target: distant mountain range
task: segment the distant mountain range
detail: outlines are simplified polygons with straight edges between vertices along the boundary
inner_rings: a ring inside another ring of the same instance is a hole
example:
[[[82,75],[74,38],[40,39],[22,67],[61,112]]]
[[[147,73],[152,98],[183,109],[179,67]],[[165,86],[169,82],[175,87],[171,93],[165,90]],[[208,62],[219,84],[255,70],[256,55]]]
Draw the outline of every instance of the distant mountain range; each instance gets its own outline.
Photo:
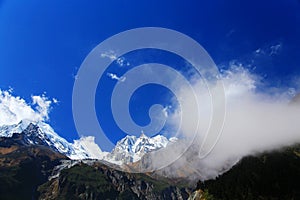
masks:
[[[83,141],[76,141],[72,144],[67,141],[56,133],[54,131],[51,126],[46,123],[42,122],[34,122],[27,120],[21,120],[18,124],[6,125],[0,126],[0,137],[12,137],[16,133],[23,134],[24,136],[22,142],[24,144],[30,145],[33,144],[37,145],[41,145],[49,147],[53,150],[58,152],[72,159],[82,159],[94,157],[85,146],[80,143]]]
[[[49,147],[53,150],[58,152],[74,160],[83,159],[95,159],[104,160],[116,164],[121,165],[125,163],[137,162],[147,153],[166,147],[170,143],[177,141],[176,137],[168,139],[162,135],[158,135],[151,138],[142,133],[139,137],[126,135],[127,136],[119,141],[111,152],[102,152],[98,145],[94,143],[94,137],[84,137],[74,141],[74,143],[70,143],[56,133],[55,132],[50,125],[44,122],[34,122],[27,120],[21,120],[18,124],[6,125],[0,126],[0,137],[12,137],[14,133],[20,133],[24,134],[23,143],[30,145],[30,144],[41,145]]]
[[[300,146],[296,145],[271,152],[262,153],[256,156],[245,157],[232,168],[214,180],[200,181],[196,185],[188,180],[167,177],[162,173],[149,172],[145,173],[129,173],[121,170],[122,165],[129,166],[128,163],[134,163],[144,162],[149,152],[155,153],[171,144],[176,144],[177,138],[168,139],[160,135],[150,138],[143,134],[139,137],[127,136],[118,142],[112,152],[102,152],[94,142],[93,137],[82,138],[71,143],[57,135],[49,125],[43,122],[35,123],[23,120],[19,124],[0,126],[0,200],[28,199],[53,200],[67,199],[84,200],[89,199],[93,200],[102,199],[139,199],[160,200],[169,199],[174,200],[178,199],[189,200],[230,200],[234,199],[241,200],[295,200],[300,199]],[[175,172],[182,173],[189,170],[187,165]]]
[[[116,163],[124,163],[138,160],[143,154],[166,146],[170,142],[164,136],[156,136],[152,138],[142,135],[138,138],[134,136],[128,136],[118,142],[115,149],[110,153],[99,151],[103,158],[99,160],[93,159],[95,154],[85,147],[88,145],[95,145],[92,139],[83,139],[70,143],[56,134],[50,126],[43,122],[35,123],[28,121],[22,121],[16,125],[2,126],[0,130],[0,200],[29,199],[71,199],[153,199],[187,199],[191,189],[183,185],[179,186],[164,177],[160,177],[153,178],[150,174],[132,173],[128,173],[117,170],[118,166]]]

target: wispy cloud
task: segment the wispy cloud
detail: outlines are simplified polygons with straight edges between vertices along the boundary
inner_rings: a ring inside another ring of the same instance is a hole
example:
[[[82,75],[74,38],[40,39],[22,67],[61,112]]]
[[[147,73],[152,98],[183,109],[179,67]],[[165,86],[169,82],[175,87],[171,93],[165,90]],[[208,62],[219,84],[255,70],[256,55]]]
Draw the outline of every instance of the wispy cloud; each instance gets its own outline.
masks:
[[[117,57],[117,54],[113,51],[109,51],[107,52],[102,53],[99,55],[103,58],[107,58],[111,60],[112,61],[116,61],[118,65],[122,67],[124,66],[128,66],[131,64],[123,57]]]
[[[163,111],[164,116],[167,117],[169,116],[170,109],[172,109],[172,106],[170,105],[168,105],[164,107],[162,111]]]
[[[282,44],[281,42],[277,42],[272,44],[266,45],[264,46],[259,48],[254,51],[255,55],[261,56],[262,55],[274,56],[279,54],[282,48]]]
[[[123,82],[126,80],[126,77],[120,76],[122,77],[119,77],[115,74],[111,73],[107,73],[107,76],[114,80],[120,81]]]
[[[260,48],[259,47],[256,51],[255,49],[255,53],[258,54],[263,54],[265,52]]]
[[[273,45],[270,47],[270,51],[271,51],[269,55],[277,55],[280,51],[282,47],[282,45],[280,42],[279,44]]]
[[[226,35],[226,37],[230,37],[237,31],[235,29],[231,29]]]
[[[39,96],[38,95],[34,96],[31,96],[32,100],[32,105],[35,106],[35,110],[40,114],[40,116],[47,120],[49,119],[49,111],[51,103],[53,103],[53,101],[48,99],[45,95],[44,93],[43,95]]]
[[[112,61],[116,60],[117,58],[117,56],[115,52],[113,51],[107,51],[109,52],[101,53],[101,57],[104,58],[108,58]]]
[[[59,100],[55,98],[52,98],[52,102],[55,104],[58,104],[59,102]]]
[[[130,66],[130,63],[127,61],[126,61],[124,57],[121,57],[117,59],[117,64],[118,62],[119,66],[123,67],[124,66]]]

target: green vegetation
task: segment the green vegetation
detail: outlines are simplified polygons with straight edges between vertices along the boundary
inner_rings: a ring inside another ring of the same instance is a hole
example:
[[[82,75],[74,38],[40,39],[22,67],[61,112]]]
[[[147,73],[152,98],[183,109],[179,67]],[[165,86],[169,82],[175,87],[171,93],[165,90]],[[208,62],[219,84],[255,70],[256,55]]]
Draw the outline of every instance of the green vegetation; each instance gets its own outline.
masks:
[[[164,189],[165,190],[170,187],[170,183],[166,180],[162,178],[156,179],[154,179],[144,174],[138,173],[134,175],[137,180],[142,180],[153,185],[153,192],[157,193],[161,193]]]
[[[202,195],[202,199],[205,200],[214,200],[216,199],[212,196],[214,195],[209,194],[208,190],[207,189],[205,190],[204,191]]]
[[[70,168],[62,170],[59,177],[48,181],[48,177],[52,172],[53,167],[57,165],[61,159],[65,159],[65,157],[46,148],[38,146],[32,146],[28,147],[22,147],[10,153],[0,155],[0,200],[29,199],[65,200],[100,199],[131,199],[165,199],[178,198],[187,199],[188,195],[186,191],[187,185],[181,181],[181,184],[172,182],[166,178],[158,177],[154,178],[142,173],[138,174],[134,174],[119,171],[97,162],[91,166],[81,163]],[[275,152],[264,153],[256,157],[251,156],[243,159],[235,166],[230,170],[216,179],[203,182],[198,182],[195,196],[205,200],[300,200],[300,145],[298,145]]]
[[[37,195],[35,191],[38,186],[39,185],[47,181],[47,176],[44,176],[39,168],[39,164],[29,160],[23,163],[22,162],[19,166],[15,166],[7,168],[0,168],[0,199],[2,200],[6,199],[10,200],[17,199],[31,199]]]
[[[50,174],[53,167],[59,163],[59,157],[51,161],[48,155],[50,155],[51,151],[43,149],[39,149],[32,147],[25,148],[19,149],[11,153],[4,155],[0,155],[1,162],[0,163],[0,199],[2,200],[37,199],[37,194],[36,190],[38,186],[46,182],[48,177]],[[31,152],[39,152],[39,154],[34,154]],[[57,154],[53,152],[53,158]]]
[[[300,158],[293,152],[300,147],[298,146],[292,148],[288,148],[279,152],[266,153],[258,157],[248,157],[243,159],[238,165],[234,166],[231,170],[214,180],[207,181],[203,183],[199,181],[198,186],[199,189],[206,190],[217,199],[226,200],[265,200],[269,199],[276,200],[283,200],[300,199]]]
[[[60,187],[63,188],[59,193],[57,199],[65,200],[74,199],[114,199],[118,196],[118,191],[114,189],[113,185],[112,185],[104,174],[100,173],[95,169],[89,166],[85,165],[79,165],[68,169],[66,169],[61,172],[60,179]]]
[[[58,199],[67,200],[72,199],[76,200],[83,199],[144,199],[150,198],[161,199],[171,199],[171,194],[176,195],[177,187],[171,185],[164,179],[158,180],[150,177],[145,174],[132,174],[119,171],[100,164],[96,164],[91,166],[81,163],[70,168],[62,170],[58,180],[53,180],[39,187],[38,191],[40,192],[42,199],[46,197],[49,199]],[[187,199],[187,193],[183,191],[184,198]],[[55,184],[59,185],[55,188]]]

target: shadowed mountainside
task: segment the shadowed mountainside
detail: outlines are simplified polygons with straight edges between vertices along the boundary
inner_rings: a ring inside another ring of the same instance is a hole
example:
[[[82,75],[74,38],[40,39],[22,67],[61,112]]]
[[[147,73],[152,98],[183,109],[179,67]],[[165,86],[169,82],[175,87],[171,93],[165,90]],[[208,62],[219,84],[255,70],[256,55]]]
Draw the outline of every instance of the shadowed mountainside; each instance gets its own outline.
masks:
[[[150,177],[146,174],[134,174],[122,172],[108,167],[100,163],[95,163],[91,166],[82,163],[68,169],[62,170],[59,177],[52,180],[39,187],[38,191],[41,193],[40,199],[50,200],[55,199],[72,199],[76,200],[85,199],[154,199],[174,199],[172,200],[181,199],[187,199],[189,195],[189,190],[183,185],[174,185],[167,180],[162,178],[156,179]]]
[[[27,199],[37,199],[37,194],[36,190],[38,186],[48,181],[48,176],[51,175],[53,167],[59,164],[61,159],[69,159],[63,155],[53,151],[49,148],[43,146],[31,145],[25,145],[23,142],[23,138],[22,134],[14,134],[12,138],[0,138],[0,200]]]
[[[203,182],[198,182],[197,188],[207,192],[215,197],[211,199],[224,200],[268,200],[293,200],[300,199],[300,144],[292,147],[286,148],[279,151],[271,152],[262,154],[256,157],[252,156],[244,158],[230,170],[216,179]]]
[[[79,161],[74,165],[63,168],[60,172],[59,176],[48,179],[53,173],[55,167],[60,166],[62,160],[68,160],[67,157],[44,146],[25,143],[22,133],[20,134],[15,134],[10,138],[0,138],[0,199],[46,199],[93,199],[182,199],[219,200],[239,200],[243,199],[248,200],[281,200],[300,199],[300,145],[297,145],[276,151],[263,153],[257,156],[251,156],[244,158],[230,170],[216,179],[203,182],[198,182],[196,190],[193,193],[187,181],[171,180],[155,174],[143,173],[128,173],[120,171],[110,167],[104,163],[99,161],[90,161],[85,164]]]

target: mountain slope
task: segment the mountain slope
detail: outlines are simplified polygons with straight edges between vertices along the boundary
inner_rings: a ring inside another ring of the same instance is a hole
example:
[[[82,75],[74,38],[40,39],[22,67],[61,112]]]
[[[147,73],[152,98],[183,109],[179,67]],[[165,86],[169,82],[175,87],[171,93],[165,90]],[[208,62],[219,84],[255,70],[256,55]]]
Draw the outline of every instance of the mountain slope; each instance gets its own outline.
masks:
[[[45,142],[39,141],[41,139],[38,135],[34,137],[36,141],[31,141],[32,137],[36,132],[30,134],[30,131],[35,130],[31,125],[31,129],[26,129],[20,134],[14,134],[9,137],[0,137],[0,199],[102,199],[106,197],[110,199],[187,199],[190,195],[190,199],[223,200],[238,200],[242,199],[249,200],[281,200],[300,199],[300,195],[299,191],[300,185],[300,145],[283,149],[279,151],[265,153],[255,157],[253,156],[244,158],[233,168],[216,179],[203,182],[198,182],[196,191],[192,194],[188,188],[188,182],[183,184],[177,180],[167,179],[158,174],[146,173],[129,173],[120,171],[113,167],[103,161],[91,160],[79,161],[81,160],[74,160],[64,161],[64,163],[70,162],[71,166],[59,168],[62,161],[68,158],[54,150]],[[136,145],[142,143],[137,141],[143,141],[150,146],[151,142],[143,135],[133,143],[125,142],[119,145],[132,144],[127,147],[135,152],[139,152],[141,148]],[[55,172],[57,168],[59,173]]]
[[[95,163],[90,166],[82,163],[74,166],[69,169],[65,169],[61,172],[59,177],[50,181],[39,187],[38,191],[40,192],[40,199],[46,200],[61,199],[75,199],[73,200],[89,199],[93,200],[100,199],[147,199],[151,200],[170,199],[187,199],[189,194],[187,189],[173,185],[165,179],[154,179],[144,174],[133,174],[119,171],[108,167],[100,163]]]
[[[44,122],[34,122],[27,120],[22,120],[17,124],[0,126],[0,137],[11,137],[15,133],[21,133],[24,135],[23,140],[24,144],[31,145],[29,144],[34,144],[47,146],[54,150],[67,156],[72,159],[81,159],[96,158],[101,157],[102,151],[98,147],[98,155],[95,151],[91,152],[89,146],[96,145],[92,139],[88,137],[86,138],[82,138],[79,140],[75,140],[74,144],[70,143],[56,133],[54,131],[50,125]]]
[[[254,200],[258,199],[263,200],[271,199],[274,200],[283,200],[300,199],[300,144],[292,147],[286,148],[279,151],[271,152],[262,154],[256,157],[253,156],[244,158],[236,165],[231,169],[216,179],[198,183],[198,189],[207,190],[210,194],[214,196],[214,199],[231,200],[235,199]]]
[[[36,199],[37,195],[36,190],[38,186],[48,181],[48,176],[52,175],[52,170],[55,166],[59,164],[61,159],[68,159],[67,157],[54,151],[47,147],[38,145],[24,145],[24,135],[19,134],[15,134],[9,138],[0,138],[0,200],[29,199]]]
[[[20,133],[24,135],[23,139],[23,143],[29,145],[33,144],[47,146],[56,151],[65,155],[71,159],[96,159],[103,160],[120,165],[140,160],[145,154],[163,148],[167,146],[169,142],[174,142],[177,138],[172,138],[169,140],[162,135],[158,135],[152,138],[148,137],[143,134],[139,137],[133,136],[127,136],[118,142],[112,152],[102,152],[98,145],[94,141],[94,137],[84,137],[74,141],[74,143],[70,143],[56,133],[54,131],[49,124],[42,122],[34,122],[27,120],[23,120],[17,124],[0,126],[0,137],[12,137],[14,133]]]
[[[119,171],[104,164],[100,161],[94,160],[88,160],[82,161],[74,160],[70,160],[65,156],[52,150],[49,146],[45,146],[37,144],[28,144],[24,143],[26,135],[22,134],[14,134],[10,137],[0,137],[0,199],[62,199],[157,199],[187,199],[188,195],[187,191],[183,186],[178,187],[167,180],[163,178],[154,179],[145,174],[133,174]],[[58,175],[56,169],[60,169]],[[61,164],[65,167],[60,168]],[[82,164],[84,162],[89,164]]]

